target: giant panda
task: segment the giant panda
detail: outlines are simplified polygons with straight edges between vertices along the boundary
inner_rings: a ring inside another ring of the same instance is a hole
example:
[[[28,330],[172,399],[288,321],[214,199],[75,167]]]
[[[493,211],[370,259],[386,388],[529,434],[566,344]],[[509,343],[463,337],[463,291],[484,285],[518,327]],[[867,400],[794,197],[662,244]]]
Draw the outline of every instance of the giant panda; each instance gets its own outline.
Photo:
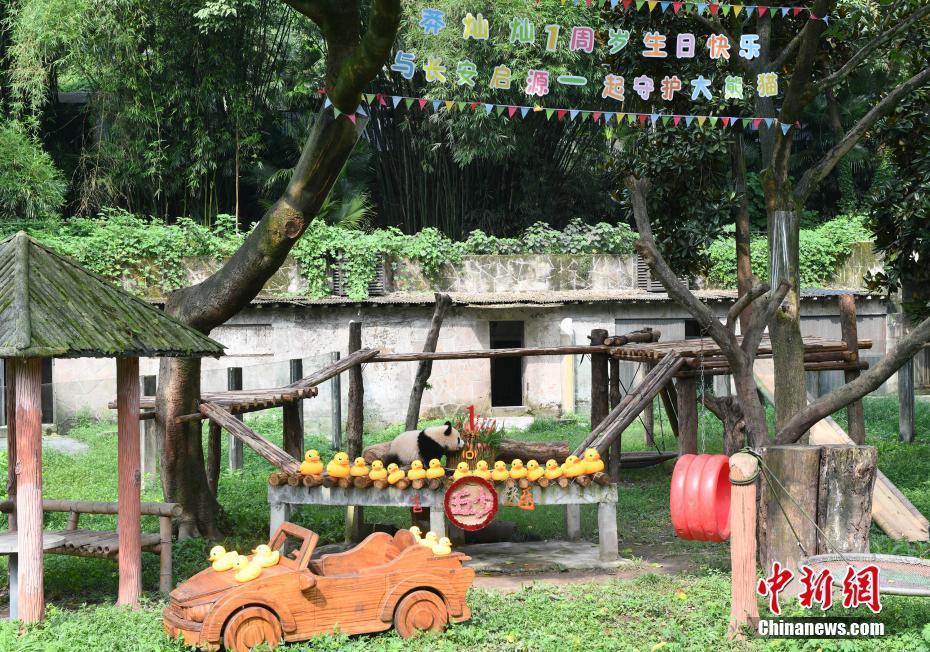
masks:
[[[432,459],[439,459],[446,453],[458,451],[463,448],[464,443],[459,433],[448,420],[444,425],[427,427],[421,430],[406,431],[394,438],[390,445],[389,451],[383,460],[384,464],[396,463],[402,466],[407,466],[413,461],[418,459],[426,463]]]

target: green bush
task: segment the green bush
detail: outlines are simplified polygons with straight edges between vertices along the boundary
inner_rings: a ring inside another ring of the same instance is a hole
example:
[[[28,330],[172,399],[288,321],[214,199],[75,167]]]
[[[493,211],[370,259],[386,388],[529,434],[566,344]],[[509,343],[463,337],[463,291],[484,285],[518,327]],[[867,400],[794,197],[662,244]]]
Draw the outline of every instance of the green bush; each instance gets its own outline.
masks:
[[[864,215],[853,214],[838,217],[812,229],[801,229],[799,242],[800,248],[800,272],[802,285],[806,287],[821,287],[830,281],[838,264],[848,255],[850,245],[856,242],[872,239],[872,235],[864,225]],[[708,252],[711,263],[707,278],[713,285],[729,288],[737,287],[735,239],[731,235],[714,240]],[[763,281],[768,277],[768,239],[763,236],[755,236],[751,242],[752,273]]]
[[[12,120],[0,122],[0,218],[11,220],[21,219],[40,220],[57,217],[63,204],[67,186],[62,174],[55,166],[51,158],[21,124]]]

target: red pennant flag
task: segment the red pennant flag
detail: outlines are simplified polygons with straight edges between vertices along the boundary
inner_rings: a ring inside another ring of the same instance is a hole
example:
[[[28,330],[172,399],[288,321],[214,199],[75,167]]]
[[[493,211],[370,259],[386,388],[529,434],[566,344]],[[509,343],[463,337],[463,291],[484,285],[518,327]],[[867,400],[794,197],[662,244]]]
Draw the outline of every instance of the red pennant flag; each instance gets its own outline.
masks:
[[[761,17],[764,16],[768,9],[768,6],[760,5],[757,8],[758,15]]]
[[[472,102],[471,104],[471,108],[475,109],[478,108],[478,107],[480,103],[478,102]]]
[[[675,14],[679,13],[680,10],[683,4],[682,2],[673,2],[672,4],[673,10]]]
[[[819,20],[819,19],[812,11],[809,15],[809,20]]]
[[[717,13],[719,9],[719,4],[711,3],[713,4],[709,4],[709,8],[711,16],[716,16]]]
[[[647,121],[647,115],[643,114],[640,114],[638,119],[641,125],[645,125],[646,121]]]
[[[514,106],[509,106],[508,109],[508,115],[511,119],[513,117],[518,107]]]
[[[673,115],[673,122],[675,126],[678,126],[681,120],[682,116],[680,115]]]
[[[628,10],[633,0],[623,0],[623,4],[624,10]]]
[[[590,7],[592,5],[592,1],[594,0],[585,0],[586,6]]]
[[[355,114],[351,114],[345,113],[346,117],[354,124],[356,124],[356,119],[357,119]]]
[[[793,16],[798,16],[802,10],[802,8],[800,7],[794,7],[793,12]]]
[[[426,105],[428,100],[424,98],[420,98],[422,99],[418,99],[418,103],[421,109],[421,110],[425,108]]]
[[[384,95],[380,92],[377,96],[378,103],[382,106],[387,106],[386,101]]]
[[[761,118],[755,118],[752,122],[753,129],[758,129],[760,124],[761,124]]]
[[[567,110],[563,110],[561,109],[557,111],[557,116],[558,120],[562,120],[567,113]]]
[[[725,126],[729,126],[730,118],[728,117],[722,117],[721,119],[724,125]]]
[[[798,121],[797,121],[794,123],[797,128],[799,128],[801,127],[801,123]]]
[[[326,89],[322,87],[320,88],[318,88],[318,94],[323,95],[327,94],[326,93]]]
[[[596,124],[600,119],[602,115],[602,112],[596,111],[597,112],[593,112],[592,116],[593,120]]]

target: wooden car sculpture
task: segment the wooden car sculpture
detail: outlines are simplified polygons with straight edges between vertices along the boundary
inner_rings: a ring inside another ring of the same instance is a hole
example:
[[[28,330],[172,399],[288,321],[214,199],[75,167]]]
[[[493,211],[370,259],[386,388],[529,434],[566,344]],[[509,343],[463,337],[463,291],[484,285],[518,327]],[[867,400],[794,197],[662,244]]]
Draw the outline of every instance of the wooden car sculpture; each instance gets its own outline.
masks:
[[[164,611],[164,628],[171,637],[183,636],[185,643],[209,649],[225,648],[237,652],[244,652],[264,641],[273,647],[282,642],[302,641],[321,633],[337,631],[349,634],[379,632],[394,626],[405,639],[418,631],[441,631],[447,623],[465,621],[472,615],[464,597],[474,578],[474,571],[461,564],[471,558],[457,552],[437,557],[430,548],[418,544],[409,530],[400,530],[393,536],[382,532],[372,534],[351,550],[310,559],[319,537],[311,531],[290,523],[281,524],[268,546],[282,552],[279,564],[264,569],[258,578],[244,583],[236,582],[233,570],[220,572],[207,568],[176,588],[170,595],[169,605]],[[298,541],[300,545],[285,555],[284,544]]]

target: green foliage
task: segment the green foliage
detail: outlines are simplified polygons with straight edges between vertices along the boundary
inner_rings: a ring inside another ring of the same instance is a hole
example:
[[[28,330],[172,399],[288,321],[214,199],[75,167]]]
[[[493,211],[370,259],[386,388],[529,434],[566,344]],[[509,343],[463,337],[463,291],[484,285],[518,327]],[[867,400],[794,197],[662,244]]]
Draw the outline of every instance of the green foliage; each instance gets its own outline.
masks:
[[[865,227],[864,215],[852,214],[835,218],[813,229],[800,229],[800,268],[801,282],[804,287],[822,287],[830,281],[839,262],[848,255],[850,244],[871,239],[873,234]],[[709,246],[708,253],[711,263],[708,273],[708,280],[717,287],[736,288],[736,257],[735,242],[733,236],[719,237]],[[754,275],[763,280],[768,276],[768,239],[763,236],[755,236],[751,242],[752,271]]]
[[[13,120],[0,121],[0,219],[16,219],[39,220],[57,217],[64,203],[66,183],[61,173],[36,139],[29,135],[25,127]]]

